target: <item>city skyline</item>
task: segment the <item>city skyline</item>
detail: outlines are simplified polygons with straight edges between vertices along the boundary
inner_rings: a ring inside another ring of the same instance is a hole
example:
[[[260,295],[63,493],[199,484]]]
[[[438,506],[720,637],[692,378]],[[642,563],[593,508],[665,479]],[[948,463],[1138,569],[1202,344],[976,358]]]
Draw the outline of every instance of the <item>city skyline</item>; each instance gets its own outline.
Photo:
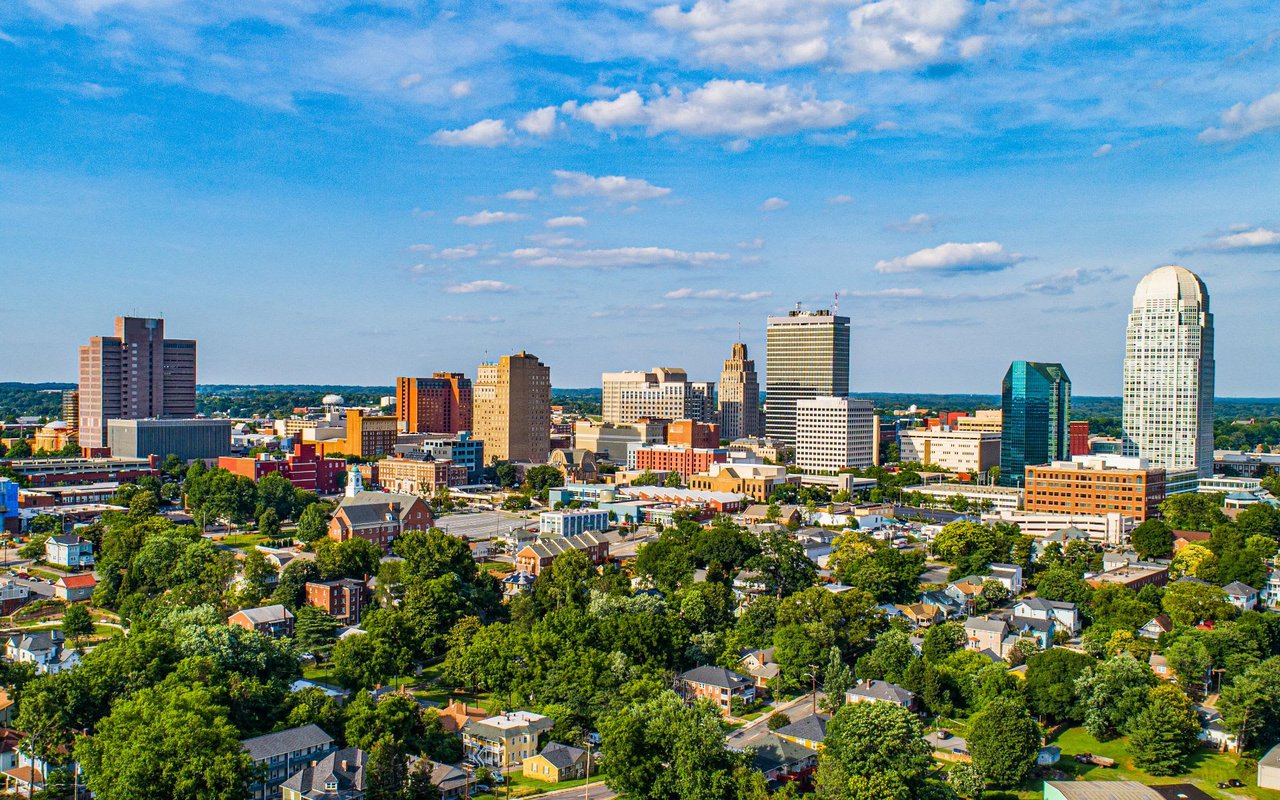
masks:
[[[492,354],[529,349],[554,366],[560,386],[594,386],[599,372],[671,363],[713,380],[730,342],[764,353],[763,319],[793,306],[829,307],[836,291],[853,327],[851,390],[992,392],[1012,359],[1063,362],[1083,396],[1120,394],[1127,290],[1155,266],[1182,263],[1211,285],[1218,310],[1218,390],[1225,396],[1274,396],[1279,354],[1250,346],[1279,282],[1280,221],[1274,207],[1280,73],[1266,4],[1160,10],[939,1],[931,14],[910,14],[905,0],[874,3],[614,2],[581,13],[559,3],[463,4],[439,14],[373,4],[363,11],[323,13],[302,2],[207,10],[187,0],[13,3],[0,10],[6,140],[0,161],[0,271],[12,278],[0,316],[14,336],[6,379],[73,380],[72,344],[92,336],[97,318],[165,315],[206,344],[201,379],[213,383],[388,383],[395,375],[464,369]],[[583,327],[657,330],[639,359],[627,338],[566,332],[566,311]],[[73,285],[53,310],[8,298]],[[276,359],[240,358],[269,341]],[[1026,320],[1017,337],[1001,335],[1008,318]],[[285,69],[269,68],[274,53],[287,55]]]

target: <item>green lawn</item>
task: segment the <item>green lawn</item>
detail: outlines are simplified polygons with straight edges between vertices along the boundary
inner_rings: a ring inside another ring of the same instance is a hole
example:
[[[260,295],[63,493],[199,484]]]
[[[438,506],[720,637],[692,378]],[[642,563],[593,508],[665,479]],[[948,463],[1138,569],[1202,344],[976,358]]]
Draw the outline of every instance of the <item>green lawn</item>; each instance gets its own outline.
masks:
[[[511,798],[532,796],[549,792],[581,787],[586,783],[585,779],[580,779],[555,783],[549,783],[526,778],[521,771],[517,770],[505,776],[510,784],[510,794]],[[492,798],[496,800],[504,800],[507,796],[507,784],[493,785],[494,793],[473,795],[481,799]],[[603,780],[604,770],[600,770],[589,779],[593,785]]]
[[[257,545],[267,543],[268,537],[255,533],[239,533],[221,537],[217,541],[217,543],[240,549],[245,549]]]
[[[1199,750],[1192,760],[1190,773],[1182,776],[1163,778],[1152,777],[1134,766],[1126,738],[1101,743],[1081,728],[1072,728],[1063,732],[1050,743],[1062,748],[1062,758],[1057,767],[1078,780],[1133,780],[1151,784],[1192,783],[1212,796],[1226,800],[1231,796],[1256,798],[1268,800],[1280,800],[1280,792],[1256,788],[1256,768],[1248,764],[1240,764],[1235,754],[1223,754],[1207,749]],[[1115,759],[1115,768],[1104,768],[1076,763],[1071,756],[1086,752]],[[1241,779],[1247,786],[1238,789],[1220,790],[1215,785],[1233,778]],[[1024,798],[1041,797],[1037,781],[1037,790],[1021,793]]]
[[[56,582],[63,575],[43,569],[29,567],[27,571],[30,575],[52,581]]]

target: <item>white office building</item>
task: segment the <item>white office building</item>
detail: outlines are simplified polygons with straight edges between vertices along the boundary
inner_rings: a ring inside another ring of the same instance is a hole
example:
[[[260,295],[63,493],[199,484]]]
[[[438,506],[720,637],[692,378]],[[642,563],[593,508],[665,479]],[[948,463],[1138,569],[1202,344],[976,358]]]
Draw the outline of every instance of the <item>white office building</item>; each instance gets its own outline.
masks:
[[[1147,458],[1153,466],[1168,470],[1195,469],[1201,478],[1213,474],[1213,416],[1215,373],[1212,318],[1209,294],[1202,280],[1182,266],[1162,266],[1145,276],[1136,289],[1127,329],[1123,387],[1124,454]]]
[[[866,468],[877,462],[878,421],[871,401],[841,397],[818,397],[796,401],[796,466],[806,471],[833,473],[848,467]]]
[[[690,420],[713,423],[716,419],[715,382],[691,382],[683,369],[658,367],[648,371],[607,372],[602,374],[602,422],[617,425],[629,425],[641,419]]]
[[[539,515],[539,536],[574,536],[590,531],[606,531],[611,525],[608,511],[588,510],[567,510],[544,512]]]
[[[768,316],[766,336],[766,400],[765,423],[767,436],[791,444],[796,444],[796,403],[800,400],[819,397],[846,397],[849,391],[850,355],[850,330],[848,317],[838,316],[827,310],[803,311],[798,308],[785,316]]]
[[[981,474],[1000,464],[1001,433],[974,430],[913,429],[902,431],[899,435],[900,457],[903,462],[917,462],[927,465],[936,465],[947,471]]]

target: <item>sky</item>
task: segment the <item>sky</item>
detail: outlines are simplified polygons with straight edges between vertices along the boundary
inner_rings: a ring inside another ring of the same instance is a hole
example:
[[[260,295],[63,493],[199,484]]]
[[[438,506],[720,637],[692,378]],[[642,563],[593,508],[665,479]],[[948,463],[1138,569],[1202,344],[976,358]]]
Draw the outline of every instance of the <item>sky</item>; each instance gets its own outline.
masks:
[[[1219,396],[1280,396],[1280,351],[1274,345],[1280,276],[1280,21],[1273,2],[959,0],[662,0],[402,2],[395,0],[7,0],[0,16],[0,380],[75,380],[77,345],[110,332],[115,315],[165,316],[169,336],[198,339],[201,383],[390,384],[396,375],[475,370],[477,362],[525,349],[549,364],[556,387],[598,386],[601,371],[682,366],[694,379],[715,380],[734,340],[746,341],[763,379],[765,317],[795,307],[831,307],[852,318],[852,391],[995,392],[1011,359],[1063,362],[1079,395],[1119,395],[1126,315],[1137,279],[1160,264],[1182,263],[1203,277],[1213,297]]]

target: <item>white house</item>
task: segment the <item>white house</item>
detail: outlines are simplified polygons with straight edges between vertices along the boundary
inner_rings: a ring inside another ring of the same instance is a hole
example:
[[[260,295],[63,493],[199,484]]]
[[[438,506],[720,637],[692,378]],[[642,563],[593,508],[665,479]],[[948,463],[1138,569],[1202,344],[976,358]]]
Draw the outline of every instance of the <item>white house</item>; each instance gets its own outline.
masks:
[[[34,665],[38,674],[52,674],[74,666],[79,663],[79,655],[76,651],[64,649],[62,632],[55,631],[34,631],[29,633],[12,635],[6,640],[5,655],[8,660],[19,663],[30,663]]]
[[[1046,620],[1053,621],[1057,627],[1067,630],[1072,635],[1079,633],[1081,625],[1079,609],[1074,603],[1047,600],[1036,597],[1019,600],[1014,607],[1014,617],[1025,617],[1040,620]]]
[[[48,563],[70,569],[92,568],[94,564],[93,546],[91,542],[73,534],[50,536],[45,542],[45,559]]]
[[[1239,581],[1235,581],[1223,587],[1228,602],[1242,610],[1251,610],[1258,604],[1259,594],[1257,590]]]
[[[1009,564],[994,563],[989,566],[987,578],[1000,582],[1014,597],[1023,591],[1023,571],[1021,566]]]

